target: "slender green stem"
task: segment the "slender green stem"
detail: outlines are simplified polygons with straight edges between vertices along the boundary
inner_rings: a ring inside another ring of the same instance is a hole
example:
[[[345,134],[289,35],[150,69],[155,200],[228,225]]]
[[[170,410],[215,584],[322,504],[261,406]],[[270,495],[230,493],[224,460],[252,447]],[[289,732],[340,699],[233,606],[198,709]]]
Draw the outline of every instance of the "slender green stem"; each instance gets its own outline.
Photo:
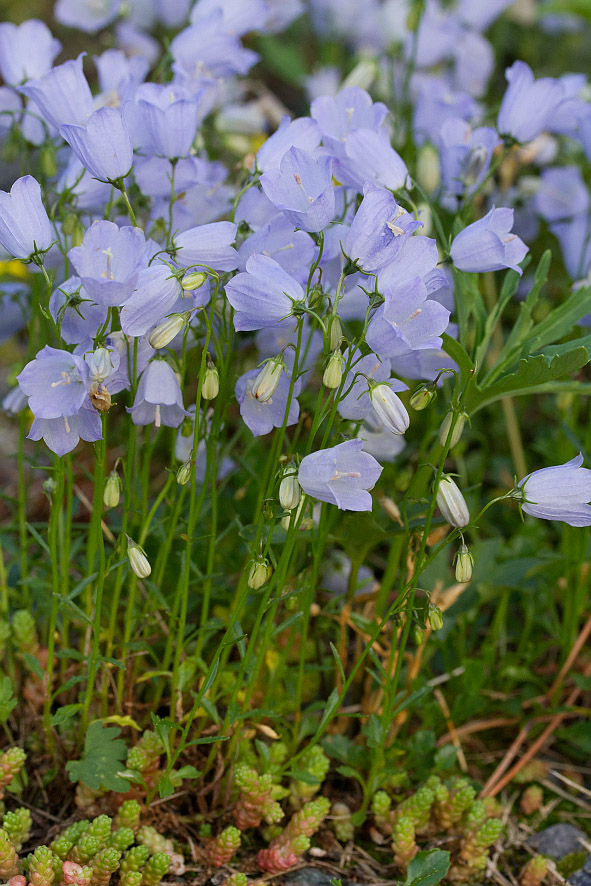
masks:
[[[51,505],[48,531],[49,539],[51,582],[51,602],[48,635],[47,665],[45,675],[44,686],[43,726],[49,751],[53,754],[55,747],[54,735],[51,726],[51,708],[55,659],[55,650],[56,630],[60,596],[62,589],[60,574],[59,536],[59,525],[64,493],[64,468],[62,459],[56,456],[54,477],[56,485],[51,497]]]

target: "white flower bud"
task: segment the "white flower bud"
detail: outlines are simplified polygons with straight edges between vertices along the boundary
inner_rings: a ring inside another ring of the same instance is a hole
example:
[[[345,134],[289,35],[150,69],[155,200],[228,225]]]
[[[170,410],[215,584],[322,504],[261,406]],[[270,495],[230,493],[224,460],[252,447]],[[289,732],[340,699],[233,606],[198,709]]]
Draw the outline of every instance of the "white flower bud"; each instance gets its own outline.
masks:
[[[461,438],[467,417],[468,417],[466,413],[460,413],[457,418],[453,431],[449,447],[450,450],[455,447]],[[453,418],[454,414],[451,410],[445,417],[440,427],[439,441],[442,446],[445,446]]]
[[[343,334],[342,325],[339,316],[334,316],[330,323],[330,349],[333,351],[340,347],[343,340]]]
[[[272,575],[272,568],[267,559],[265,558],[259,557],[251,562],[248,580],[248,586],[255,591],[264,585]]]
[[[141,546],[128,537],[128,558],[131,569],[139,578],[147,578],[151,573],[151,567],[144,551]]]
[[[455,556],[455,578],[458,583],[465,583],[470,581],[472,577],[474,559],[467,546],[462,542]]]
[[[112,470],[105,483],[103,498],[103,503],[106,508],[113,508],[118,506],[120,499],[120,488],[121,482],[118,474],[116,470]]]
[[[279,383],[285,365],[280,358],[275,358],[266,361],[254,380],[251,393],[256,400],[262,403],[270,401]]]
[[[472,149],[468,154],[465,160],[463,172],[463,177],[464,183],[468,186],[476,184],[481,173],[482,173],[484,166],[488,159],[488,152],[487,148],[481,145]]]
[[[90,375],[93,380],[97,382],[102,382],[113,372],[114,368],[111,352],[106,348],[101,347],[97,349],[92,353],[89,366],[90,370]]]
[[[186,485],[189,481],[191,476],[191,461],[190,459],[185,462],[177,469],[176,476],[177,483],[182,486]]]
[[[362,58],[342,82],[341,90],[351,86],[355,86],[368,91],[378,72],[378,65],[374,58]]]
[[[201,393],[202,397],[207,400],[215,399],[219,392],[219,374],[217,369],[213,363],[209,363],[206,369],[203,381]]]
[[[373,408],[377,416],[384,428],[394,435],[403,435],[409,426],[409,415],[401,400],[393,390],[388,383],[380,383],[371,386],[370,391],[370,397]]]
[[[288,531],[292,521],[296,523],[299,518],[306,501],[305,497],[301,497],[296,508],[292,509],[290,513],[281,518],[281,522],[282,528],[286,531]],[[310,526],[306,526],[306,520],[302,520],[299,527],[300,531],[305,528],[311,528]]]
[[[193,291],[198,289],[207,281],[207,275],[202,272],[192,272],[187,274],[183,277],[182,284],[182,289],[186,291]]]
[[[185,325],[190,316],[190,312],[186,312],[179,314],[174,314],[166,318],[154,328],[149,337],[149,342],[152,347],[156,349],[161,349],[170,343],[178,334]]]
[[[470,515],[464,498],[459,488],[453,479],[448,475],[443,475],[439,484],[436,499],[437,505],[446,521],[452,526],[456,528],[464,528],[470,521]]]
[[[337,389],[341,383],[343,372],[343,359],[340,349],[336,349],[332,353],[327,363],[323,376],[323,384],[330,389]]]
[[[279,500],[282,507],[287,510],[291,510],[297,507],[300,501],[301,491],[297,478],[297,471],[290,469],[284,476],[281,481],[279,491]]]
[[[438,151],[431,144],[425,144],[420,150],[417,158],[416,167],[416,179],[420,186],[428,193],[435,191],[440,183],[440,163]]]

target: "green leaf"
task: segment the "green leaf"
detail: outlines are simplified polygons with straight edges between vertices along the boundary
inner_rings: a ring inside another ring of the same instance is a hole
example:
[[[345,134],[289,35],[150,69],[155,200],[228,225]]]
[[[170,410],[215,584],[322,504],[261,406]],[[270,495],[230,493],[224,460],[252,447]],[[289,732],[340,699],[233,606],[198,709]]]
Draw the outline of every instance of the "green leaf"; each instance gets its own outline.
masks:
[[[435,849],[435,850],[419,852],[411,862],[408,867],[407,877],[404,886],[434,886],[442,881],[448,872],[450,865],[450,853],[446,851]]]
[[[569,16],[570,15],[577,15],[591,22],[591,7],[588,0],[548,0],[539,8],[538,13],[539,16],[550,14]]]
[[[342,519],[335,535],[347,553],[354,562],[360,562],[364,560],[368,551],[380,543],[386,534],[370,512],[357,512],[353,514],[346,514]]]
[[[206,736],[191,741],[186,744],[186,747],[192,746],[196,745],[209,744],[221,741],[227,741],[230,736]]]
[[[472,374],[474,369],[474,364],[464,347],[455,339],[450,336],[446,333],[442,334],[443,349],[446,354],[453,359],[458,366],[460,373],[463,385],[468,381]]]
[[[70,761],[65,765],[71,782],[81,782],[93,790],[105,789],[120,792],[126,792],[129,788],[129,783],[119,775],[125,768],[124,762],[127,752],[126,742],[118,738],[122,729],[115,727],[104,727],[101,721],[94,721],[88,726],[82,759],[75,761]]]
[[[369,717],[367,724],[362,730],[367,739],[367,744],[369,748],[375,748],[379,747],[383,736],[383,726],[378,716],[373,712]]]
[[[172,721],[166,718],[161,718],[152,712],[151,717],[154,729],[163,746],[168,757],[170,757],[170,733],[178,728],[178,725]]]
[[[198,778],[201,774],[201,772],[191,765],[186,765],[172,773],[175,781],[181,781],[184,779]]]
[[[41,664],[37,658],[30,653],[26,652],[23,657],[26,664],[29,670],[33,672],[36,677],[43,682],[44,677],[44,673],[43,668]]]
[[[271,35],[266,35],[257,41],[257,48],[261,55],[263,64],[275,75],[284,81],[293,85],[300,86],[308,72],[300,48],[290,44]]]
[[[466,396],[465,408],[471,414],[492,403],[507,396],[518,396],[528,393],[541,393],[548,389],[549,385],[564,376],[572,374],[587,364],[590,359],[590,353],[585,346],[572,349],[567,342],[564,349],[550,357],[543,354],[521,359],[515,372],[508,374],[486,387],[473,386]]]
[[[60,726],[66,723],[79,712],[82,707],[82,703],[75,703],[62,706],[50,717],[50,724],[53,726]]]
[[[159,795],[161,799],[165,799],[170,796],[174,793],[174,786],[172,780],[169,775],[163,774],[160,778],[158,782],[158,787]]]
[[[540,291],[547,280],[552,254],[550,250],[546,250],[542,256],[537,267],[533,286],[526,298],[521,304],[518,317],[507,339],[503,351],[508,353],[519,347],[526,339],[533,325],[532,313],[539,300]],[[503,352],[499,358],[503,360]],[[519,283],[520,276],[516,274]]]
[[[17,699],[14,697],[12,685],[10,678],[3,674],[0,678],[0,722],[6,723],[9,716],[17,703]]]

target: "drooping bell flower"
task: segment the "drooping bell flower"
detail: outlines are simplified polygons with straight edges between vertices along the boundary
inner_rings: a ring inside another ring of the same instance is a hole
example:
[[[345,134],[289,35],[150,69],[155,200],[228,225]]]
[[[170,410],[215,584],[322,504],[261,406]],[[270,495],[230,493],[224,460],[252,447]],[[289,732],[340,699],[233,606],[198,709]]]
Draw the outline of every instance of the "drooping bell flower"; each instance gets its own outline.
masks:
[[[177,378],[171,366],[163,360],[152,360],[141,375],[133,407],[127,407],[127,411],[131,413],[134,424],[143,425],[154,423],[157,428],[163,425],[177,428],[189,413],[183,407],[182,395]]]
[[[469,225],[456,236],[451,244],[450,253],[455,266],[461,270],[469,272],[484,272],[510,268],[522,274],[519,264],[528,252],[528,248],[519,237],[511,232],[513,224],[513,209],[493,207],[486,216]]]
[[[0,244],[16,258],[27,259],[36,254],[46,251],[55,239],[53,229],[42,201],[40,185],[33,176],[25,175],[15,181],[9,193],[0,190]]]
[[[520,507],[528,514],[542,519],[562,521],[572,526],[591,526],[591,470],[581,467],[584,457],[580,454],[562,465],[540,469],[528,475],[519,482],[513,496],[520,502]]]
[[[383,470],[374,457],[362,451],[363,443],[362,439],[353,439],[327,449],[320,450],[304,457],[298,470],[298,481],[305,493],[316,499],[336,505],[339,509],[357,511],[369,511],[372,507],[372,498],[368,491],[373,488]]]
[[[133,164],[133,147],[129,131],[120,111],[116,108],[104,107],[94,112],[89,118],[85,125],[71,124],[63,124],[60,128],[60,134],[70,145],[80,161],[93,177],[101,181],[115,182],[120,181],[130,172]]]

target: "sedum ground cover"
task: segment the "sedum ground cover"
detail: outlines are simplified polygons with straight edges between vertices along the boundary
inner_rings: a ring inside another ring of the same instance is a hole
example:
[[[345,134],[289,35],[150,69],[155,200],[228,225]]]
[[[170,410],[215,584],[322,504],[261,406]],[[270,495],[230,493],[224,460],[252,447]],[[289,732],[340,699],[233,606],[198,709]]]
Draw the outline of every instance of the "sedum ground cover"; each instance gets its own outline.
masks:
[[[2,372],[0,547],[0,719],[6,739],[0,757],[0,877],[12,886],[152,886],[173,881],[256,886],[312,863],[333,883],[562,883],[585,863],[584,850],[558,862],[533,853],[526,838],[549,823],[589,825],[589,600],[591,283],[589,13],[586,3],[372,2],[245,0],[58,0],[54,7],[4,3],[0,37],[0,178],[0,361]]]

